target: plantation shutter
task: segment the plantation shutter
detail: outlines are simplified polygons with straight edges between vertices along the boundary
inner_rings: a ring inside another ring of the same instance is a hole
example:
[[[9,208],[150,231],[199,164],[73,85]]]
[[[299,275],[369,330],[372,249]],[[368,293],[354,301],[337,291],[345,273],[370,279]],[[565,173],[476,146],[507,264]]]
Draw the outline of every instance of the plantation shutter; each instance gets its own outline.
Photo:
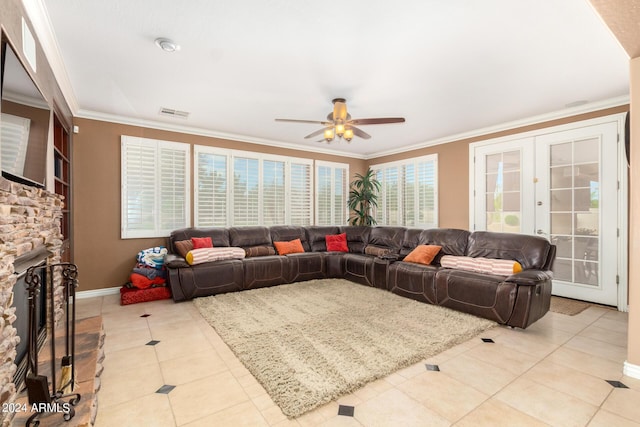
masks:
[[[260,195],[259,160],[254,158],[238,157],[233,157],[233,216],[231,221],[232,225],[239,226],[260,225],[259,206],[260,208]]]
[[[386,169],[385,177],[385,181],[382,186],[386,201],[385,208],[386,225],[401,225],[400,214],[401,207],[400,198],[399,167],[390,167]]]
[[[437,202],[436,179],[437,161],[433,158],[429,160],[417,163],[417,209],[416,226],[428,228],[437,227],[438,219],[436,206]]]
[[[403,207],[402,211],[403,225],[411,227],[416,227],[416,210],[417,196],[416,186],[415,165],[413,164],[403,165]]]
[[[11,173],[19,175],[23,175],[30,130],[30,119],[2,113],[1,118],[1,150],[0,154],[2,169]]]
[[[310,161],[305,163],[299,162],[290,162],[289,197],[289,204],[288,208],[289,216],[288,222],[292,225],[305,226],[312,224],[312,198],[313,194],[312,187],[312,165]]]
[[[225,155],[204,152],[196,145],[196,166],[197,170],[196,174],[195,209],[195,224],[199,227],[223,227],[227,225],[228,217],[227,213],[228,197],[228,157]]]
[[[375,218],[379,225],[397,225],[411,227],[432,228],[438,226],[437,203],[437,155],[430,155],[422,157],[399,162],[371,166],[381,184],[381,190],[378,200],[378,207],[375,212]]]
[[[159,237],[167,236],[172,230],[189,226],[189,156],[190,148],[188,144],[122,136],[121,143],[121,168],[122,195],[121,234],[122,238]]]
[[[347,207],[348,191],[348,165],[339,163],[323,162],[318,161],[316,164],[316,225],[342,225],[347,224],[347,219],[348,211]]]
[[[285,203],[285,161],[262,160],[262,190],[260,193],[262,196],[262,224],[268,226],[272,225],[285,224],[285,216],[286,212]]]

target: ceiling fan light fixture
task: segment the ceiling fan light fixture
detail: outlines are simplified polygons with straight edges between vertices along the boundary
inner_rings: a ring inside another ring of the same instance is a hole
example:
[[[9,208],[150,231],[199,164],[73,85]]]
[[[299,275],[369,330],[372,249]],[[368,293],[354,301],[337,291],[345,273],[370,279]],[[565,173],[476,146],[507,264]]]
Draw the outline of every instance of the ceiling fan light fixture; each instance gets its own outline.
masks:
[[[345,131],[345,125],[342,123],[337,123],[335,127],[335,132],[337,136],[341,138],[344,135]]]
[[[346,129],[343,136],[346,141],[349,142],[351,141],[354,135],[353,130],[351,129]]]
[[[326,129],[324,132],[324,137],[327,142],[329,142],[333,140],[334,138],[334,134],[333,129]]]

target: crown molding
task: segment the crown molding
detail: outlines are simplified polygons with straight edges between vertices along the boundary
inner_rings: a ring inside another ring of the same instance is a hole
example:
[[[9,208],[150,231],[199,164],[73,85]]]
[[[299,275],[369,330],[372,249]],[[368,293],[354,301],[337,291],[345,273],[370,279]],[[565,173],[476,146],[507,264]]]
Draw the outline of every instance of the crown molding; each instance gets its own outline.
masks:
[[[440,138],[395,149],[374,153],[366,156],[365,160],[391,155],[399,154],[415,150],[476,137],[504,131],[517,128],[569,117],[620,106],[631,103],[629,95],[626,95],[601,101],[589,103],[574,107],[568,108],[523,119],[508,122]]]
[[[39,42],[48,61],[59,87],[73,115],[77,113],[79,109],[79,105],[71,84],[53,28],[51,22],[44,0],[25,0],[23,3],[26,13],[33,27]]]
[[[303,151],[364,160],[367,157],[364,155],[349,153],[313,146],[306,147],[296,144],[237,134],[221,132],[195,127],[172,124],[150,120],[132,118],[86,110],[79,110],[75,117],[115,123],[154,129],[222,139],[280,148],[291,150]]]

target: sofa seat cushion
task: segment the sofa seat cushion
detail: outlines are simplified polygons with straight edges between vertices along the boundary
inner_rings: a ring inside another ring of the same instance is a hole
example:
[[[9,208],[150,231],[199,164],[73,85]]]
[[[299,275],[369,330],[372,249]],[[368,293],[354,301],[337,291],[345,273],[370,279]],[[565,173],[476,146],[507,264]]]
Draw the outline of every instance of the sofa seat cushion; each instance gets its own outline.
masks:
[[[522,271],[522,266],[516,261],[510,260],[486,258],[480,257],[476,258],[461,256],[451,256],[447,255],[442,257],[440,261],[442,267],[451,268],[455,268],[463,270],[472,271],[496,275],[509,276],[518,273]]]
[[[290,283],[289,276],[290,272],[289,261],[289,256],[283,256],[275,255],[273,256],[267,256],[250,258],[246,258],[242,261],[244,269],[244,278],[243,289],[251,289]]]
[[[373,286],[374,282],[373,276],[374,274],[374,261],[375,257],[369,255],[359,254],[344,253],[343,258],[344,278],[355,282],[369,286]]]
[[[316,279],[321,279],[326,277],[325,254],[321,252],[305,252],[286,255],[287,260],[288,258],[289,270],[287,276],[288,282],[295,282]]]
[[[504,281],[505,277],[483,273],[454,269],[441,268],[437,271],[435,283],[436,299],[437,304],[492,320],[502,324],[508,322],[513,310],[517,292],[517,284]]]
[[[179,301],[192,299],[192,298],[242,290],[242,285],[244,278],[243,260],[231,259],[233,260],[223,260],[211,263],[205,263],[186,268],[169,269],[170,280],[169,281],[171,287],[174,300]]]
[[[436,305],[435,282],[436,273],[440,268],[434,266],[401,261],[389,264],[388,274],[388,286],[390,291],[401,296]]]

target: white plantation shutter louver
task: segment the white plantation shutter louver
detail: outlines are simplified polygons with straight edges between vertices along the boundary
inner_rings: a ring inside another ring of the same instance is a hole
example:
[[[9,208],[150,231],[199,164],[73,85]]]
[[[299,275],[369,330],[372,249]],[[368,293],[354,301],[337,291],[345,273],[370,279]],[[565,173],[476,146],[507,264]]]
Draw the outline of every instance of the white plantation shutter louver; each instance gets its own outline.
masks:
[[[189,199],[190,195],[189,182],[189,162],[190,148],[188,144],[125,136],[122,136],[121,143],[122,205],[121,238],[165,237],[173,230],[189,226]]]

